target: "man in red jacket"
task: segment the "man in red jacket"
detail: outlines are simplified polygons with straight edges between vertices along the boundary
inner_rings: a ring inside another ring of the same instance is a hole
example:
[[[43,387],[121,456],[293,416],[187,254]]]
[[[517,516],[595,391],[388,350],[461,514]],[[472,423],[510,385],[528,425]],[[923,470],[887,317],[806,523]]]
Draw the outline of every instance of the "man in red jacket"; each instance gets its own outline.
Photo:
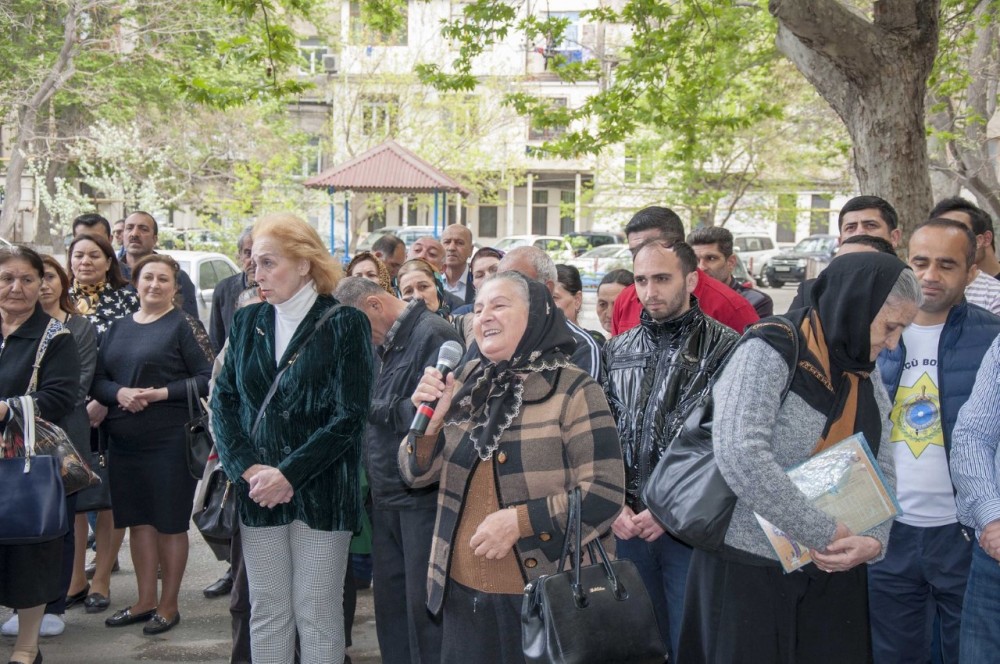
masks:
[[[757,312],[739,293],[706,275],[699,269],[697,285],[693,292],[705,314],[742,334],[746,327],[759,319]],[[639,210],[624,228],[630,249],[635,252],[642,243],[649,239],[659,238],[669,242],[683,241],[685,235],[683,225],[678,215],[669,208],[654,206]],[[615,301],[612,322],[612,333],[617,335],[638,325],[642,308],[633,285],[626,288]]]

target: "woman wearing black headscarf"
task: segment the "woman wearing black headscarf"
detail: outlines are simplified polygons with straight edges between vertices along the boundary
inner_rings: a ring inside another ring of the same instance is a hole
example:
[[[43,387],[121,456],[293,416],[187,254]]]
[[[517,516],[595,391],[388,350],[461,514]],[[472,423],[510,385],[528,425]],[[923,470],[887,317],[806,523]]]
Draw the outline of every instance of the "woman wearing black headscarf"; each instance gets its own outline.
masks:
[[[444,381],[437,370],[429,367],[413,396],[414,405],[439,400],[425,436],[404,441],[400,449],[400,469],[405,480],[417,488],[440,482],[437,517],[428,575],[428,608],[443,619],[442,663],[507,663],[523,661],[519,618],[524,586],[530,580],[555,571],[564,536],[569,492],[581,488],[583,531],[587,540],[601,534],[606,548],[614,545],[608,528],[623,506],[624,472],[617,432],[601,387],[567,360],[574,345],[564,319],[546,288],[513,271],[490,278],[476,295],[474,332],[481,356]]]
[[[679,654],[680,662],[730,663],[735,662],[870,662],[866,564],[882,557],[891,522],[856,535],[817,508],[791,482],[784,471],[857,432],[863,432],[889,485],[894,487],[895,475],[888,441],[891,404],[875,372],[875,360],[882,348],[895,348],[904,328],[912,322],[922,297],[918,281],[901,260],[884,254],[862,253],[837,258],[821,275],[812,291],[811,306],[789,312],[794,331],[771,317],[751,326],[714,386],[715,414],[712,440],[719,469],[738,498],[722,552],[696,551],[691,561]],[[815,562],[786,575],[756,518],[755,512],[810,549]],[[798,335],[799,351],[790,390],[783,402],[779,398],[788,375],[793,333]]]

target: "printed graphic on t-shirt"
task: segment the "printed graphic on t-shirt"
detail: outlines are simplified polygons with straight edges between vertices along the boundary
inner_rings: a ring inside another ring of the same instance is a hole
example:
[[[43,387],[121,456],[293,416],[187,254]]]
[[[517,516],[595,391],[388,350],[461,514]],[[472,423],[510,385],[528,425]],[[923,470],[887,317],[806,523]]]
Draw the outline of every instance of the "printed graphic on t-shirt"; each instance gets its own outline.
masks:
[[[906,387],[901,385],[898,389],[891,417],[893,426],[890,442],[905,442],[915,458],[919,458],[930,445],[944,446],[944,440],[941,419],[939,395],[938,389],[930,375],[924,372],[912,386]]]

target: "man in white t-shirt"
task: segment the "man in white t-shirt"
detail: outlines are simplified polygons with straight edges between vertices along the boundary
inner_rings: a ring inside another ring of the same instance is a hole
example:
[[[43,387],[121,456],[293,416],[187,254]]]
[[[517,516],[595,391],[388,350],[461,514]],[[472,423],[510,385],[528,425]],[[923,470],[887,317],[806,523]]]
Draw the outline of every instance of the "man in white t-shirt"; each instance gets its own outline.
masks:
[[[898,348],[882,352],[877,363],[893,404],[890,441],[896,465],[897,496],[903,512],[893,524],[885,558],[868,569],[873,650],[876,664],[928,661],[935,636],[943,663],[958,662],[961,612],[972,552],[971,536],[959,523],[948,459],[951,436],[959,410],[970,395],[981,360],[1000,330],[1000,318],[965,300],[965,289],[977,273],[975,265],[976,238],[964,225],[950,220],[932,220],[919,225],[909,241],[909,263],[920,280],[924,301],[913,324],[904,331]],[[941,632],[932,633],[936,624]]]

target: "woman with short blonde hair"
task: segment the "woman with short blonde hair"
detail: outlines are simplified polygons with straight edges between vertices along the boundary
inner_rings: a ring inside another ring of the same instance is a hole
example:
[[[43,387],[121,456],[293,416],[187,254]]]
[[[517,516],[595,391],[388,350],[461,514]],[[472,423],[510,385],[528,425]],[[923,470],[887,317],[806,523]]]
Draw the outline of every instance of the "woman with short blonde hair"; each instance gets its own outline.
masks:
[[[292,662],[298,633],[302,662],[338,664],[344,660],[343,589],[351,534],[361,526],[360,449],[369,409],[374,372],[370,325],[367,316],[355,307],[341,307],[330,294],[340,277],[340,269],[324,247],[316,231],[291,214],[265,216],[254,226],[252,251],[262,303],[247,306],[235,313],[225,360],[212,397],[213,425],[221,464],[237,491],[244,559],[251,595],[250,641],[255,664]]]

